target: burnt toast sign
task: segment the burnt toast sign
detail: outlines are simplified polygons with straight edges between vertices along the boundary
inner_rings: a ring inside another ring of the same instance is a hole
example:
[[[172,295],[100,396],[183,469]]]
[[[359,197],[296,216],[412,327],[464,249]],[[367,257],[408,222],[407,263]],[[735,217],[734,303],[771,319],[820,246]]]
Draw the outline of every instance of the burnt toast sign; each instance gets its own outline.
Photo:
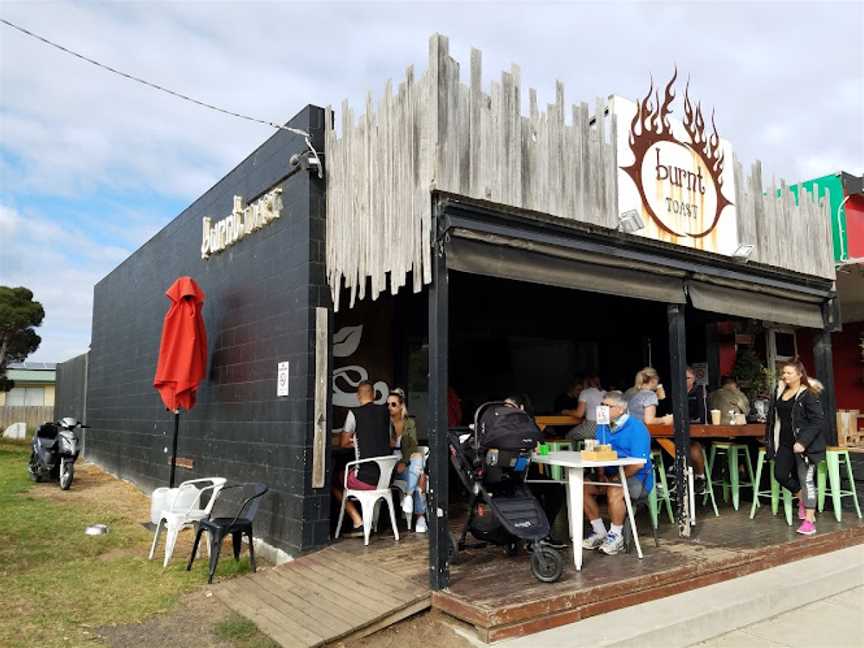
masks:
[[[655,89],[653,81],[646,96],[637,104],[615,96],[613,103],[619,126],[618,156],[621,163],[619,175],[619,209],[621,213],[634,208],[641,213],[645,227],[639,235],[730,255],[738,245],[736,211],[730,196],[734,196],[734,175],[725,168],[727,160],[731,161],[731,145],[719,137],[712,113],[710,132],[706,134],[706,127],[700,103],[692,103],[685,85],[683,108],[684,121],[671,118],[677,71],[666,85],[661,103],[659,88]]]

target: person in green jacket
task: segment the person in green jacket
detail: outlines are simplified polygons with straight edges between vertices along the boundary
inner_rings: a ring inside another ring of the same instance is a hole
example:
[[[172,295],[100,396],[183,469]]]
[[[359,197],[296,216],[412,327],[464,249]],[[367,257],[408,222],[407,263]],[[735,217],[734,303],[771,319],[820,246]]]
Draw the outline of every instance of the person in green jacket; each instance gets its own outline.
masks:
[[[734,424],[734,414],[741,414],[747,415],[750,407],[748,399],[738,388],[735,378],[731,376],[723,376],[721,380],[721,388],[711,393],[709,397],[709,409],[715,409],[721,411],[721,424]]]
[[[400,452],[400,459],[395,468],[393,484],[403,493],[401,508],[409,516],[413,513],[415,517],[415,533],[427,533],[427,524],[425,518],[426,503],[424,494],[425,478],[423,471],[425,458],[418,448],[416,424],[413,418],[409,417],[405,401],[405,392],[400,388],[394,388],[388,395],[387,404],[390,420],[390,446]]]

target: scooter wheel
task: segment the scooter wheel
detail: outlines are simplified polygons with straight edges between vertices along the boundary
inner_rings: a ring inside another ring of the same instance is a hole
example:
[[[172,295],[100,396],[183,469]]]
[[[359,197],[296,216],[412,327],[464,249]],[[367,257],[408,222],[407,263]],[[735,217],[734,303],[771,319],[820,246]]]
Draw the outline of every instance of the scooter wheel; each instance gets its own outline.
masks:
[[[62,490],[68,490],[70,487],[74,477],[74,469],[72,464],[66,464],[61,471],[60,478],[60,485]]]
[[[556,550],[546,546],[535,546],[531,554],[530,563],[531,572],[539,581],[549,583],[555,582],[560,579],[563,572],[563,559],[560,553]]]
[[[36,463],[36,459],[34,454],[31,454],[27,469],[31,480],[37,483],[41,481]]]

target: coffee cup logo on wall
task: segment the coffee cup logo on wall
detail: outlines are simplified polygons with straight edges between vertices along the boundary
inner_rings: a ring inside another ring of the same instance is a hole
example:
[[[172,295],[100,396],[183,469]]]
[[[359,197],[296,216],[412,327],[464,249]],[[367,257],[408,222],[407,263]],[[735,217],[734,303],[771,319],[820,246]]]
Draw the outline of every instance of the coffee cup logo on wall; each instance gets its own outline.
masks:
[[[684,93],[684,121],[670,118],[675,97],[674,86],[677,76],[677,69],[666,86],[662,103],[652,80],[648,93],[638,104],[618,97],[613,100],[619,128],[619,161],[624,162],[620,167],[624,177],[620,183],[619,208],[623,211],[634,208],[642,214],[645,228],[640,235],[700,249],[729,254],[737,247],[737,228],[735,208],[730,196],[734,196],[734,175],[726,170],[727,160],[731,162],[731,146],[719,137],[712,112],[710,133],[706,135],[706,127],[700,103],[693,104],[689,96],[689,81]]]

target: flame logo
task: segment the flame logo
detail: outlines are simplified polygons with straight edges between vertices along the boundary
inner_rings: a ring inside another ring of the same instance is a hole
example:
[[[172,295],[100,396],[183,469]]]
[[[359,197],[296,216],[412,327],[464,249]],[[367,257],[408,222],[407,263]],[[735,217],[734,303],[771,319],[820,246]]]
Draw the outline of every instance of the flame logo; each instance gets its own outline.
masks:
[[[725,207],[734,205],[723,193],[722,181],[725,159],[712,111],[711,119],[712,133],[706,137],[704,119],[702,114],[701,103],[697,102],[694,109],[689,97],[689,82],[685,85],[683,126],[690,139],[689,143],[678,140],[673,134],[669,116],[672,112],[671,106],[676,96],[673,87],[677,78],[677,66],[673,75],[666,85],[662,105],[659,96],[659,85],[656,89],[651,77],[649,89],[642,101],[637,103],[637,111],[630,124],[629,144],[635,158],[633,164],[621,168],[634,182],[638,190],[645,210],[660,229],[673,236],[699,238],[705,237],[714,230]],[[662,142],[666,142],[687,148],[696,155],[707,169],[716,194],[716,209],[706,230],[698,232],[679,232],[672,229],[655,211],[647,197],[642,178],[643,163],[651,147]]]

